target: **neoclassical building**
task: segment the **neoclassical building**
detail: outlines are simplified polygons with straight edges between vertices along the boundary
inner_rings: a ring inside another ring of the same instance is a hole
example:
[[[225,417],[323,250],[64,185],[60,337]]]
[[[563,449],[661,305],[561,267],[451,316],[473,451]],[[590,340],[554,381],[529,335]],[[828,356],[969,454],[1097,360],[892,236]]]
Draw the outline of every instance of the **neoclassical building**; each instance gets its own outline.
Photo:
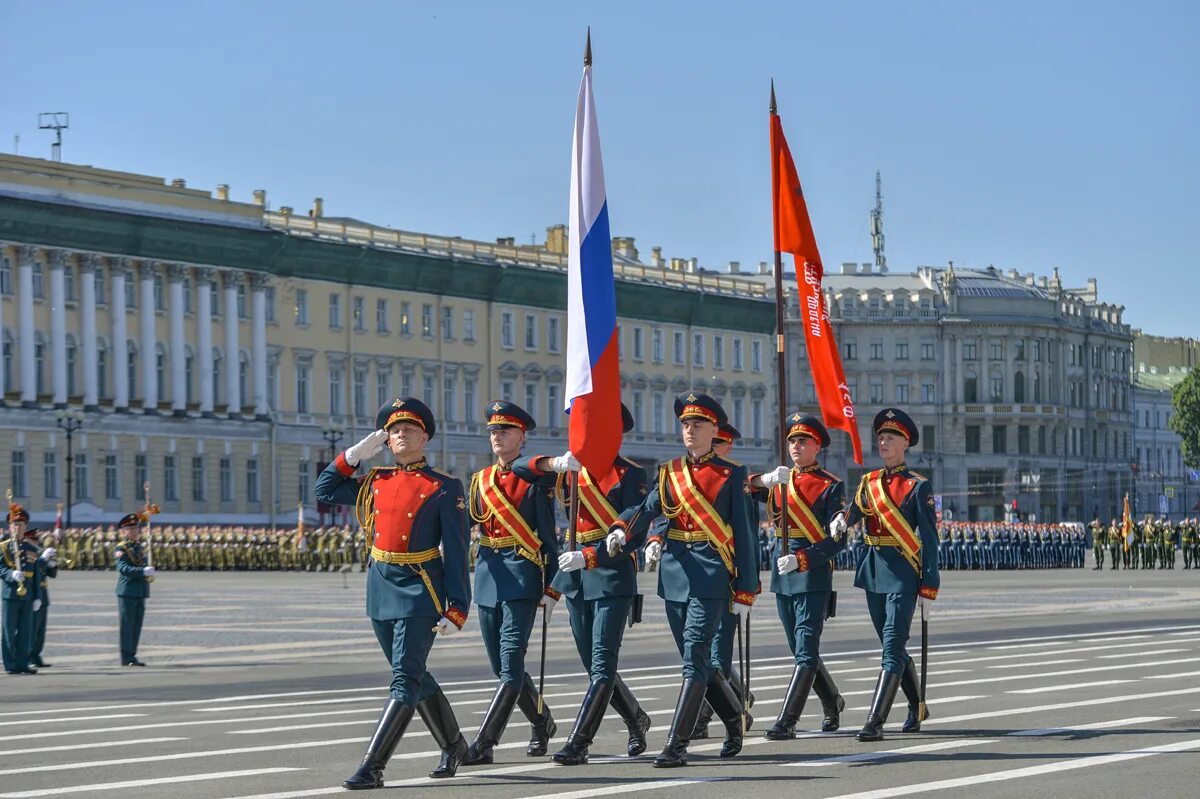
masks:
[[[141,504],[146,481],[167,522],[294,522],[298,502],[315,521],[311,484],[331,451],[327,435],[341,433],[340,449],[370,431],[376,407],[392,395],[418,395],[435,410],[440,425],[431,453],[436,466],[464,477],[491,459],[480,410],[489,398],[513,399],[540,421],[529,448],[556,453],[564,449],[565,228],[551,227],[544,244],[518,247],[510,238],[491,243],[403,232],[349,218],[327,217],[319,199],[304,216],[287,207],[269,211],[262,191],[249,204],[232,200],[227,185],[212,193],[142,175],[0,155],[0,398],[0,461],[15,495],[41,521],[49,520],[71,484],[73,522],[109,521]],[[624,398],[638,422],[624,449],[633,458],[652,464],[679,451],[672,395],[693,386],[720,397],[746,438],[738,457],[757,466],[772,460],[774,428],[771,301],[761,284],[747,278],[702,273],[692,260],[640,262],[632,239],[614,239]],[[73,434],[69,472],[60,411],[82,408],[82,427]]]

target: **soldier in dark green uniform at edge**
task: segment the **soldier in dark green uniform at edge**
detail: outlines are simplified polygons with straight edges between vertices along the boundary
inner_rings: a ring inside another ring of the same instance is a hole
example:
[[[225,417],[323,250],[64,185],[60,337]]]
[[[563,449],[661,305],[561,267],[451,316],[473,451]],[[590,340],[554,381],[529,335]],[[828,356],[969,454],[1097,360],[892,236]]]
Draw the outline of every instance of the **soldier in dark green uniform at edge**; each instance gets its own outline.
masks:
[[[50,605],[49,580],[57,577],[59,564],[57,557],[57,550],[51,537],[51,544],[42,548],[38,542],[38,530],[26,530],[25,538],[38,548],[38,574],[39,590],[38,597],[33,604],[34,613],[32,643],[30,658],[30,665],[37,668],[46,668],[52,666],[43,659],[42,654],[45,644],[48,621],[48,610]]]
[[[10,501],[7,517],[7,536],[0,543],[0,553],[3,557],[2,615],[2,654],[5,671],[10,675],[38,673],[30,663],[34,632],[34,618],[40,607],[40,582],[41,562],[38,557],[39,548],[26,538],[29,516],[25,509]]]
[[[350,790],[383,788],[383,771],[416,711],[443,752],[440,763],[429,776],[437,778],[453,777],[467,749],[450,702],[426,666],[436,635],[451,636],[465,625],[471,599],[468,575],[466,505],[461,481],[430,468],[423,451],[436,430],[433,414],[419,399],[404,396],[382,406],[375,417],[378,429],[334,459],[320,475],[315,487],[316,498],[325,504],[355,505],[360,522],[372,537],[371,566],[367,576],[366,611],[376,636],[393,669],[390,694],[357,772],[342,784]],[[378,454],[386,444],[397,465],[372,468],[365,477],[354,478],[356,467]]]
[[[864,589],[871,619],[882,644],[882,662],[867,721],[856,737],[863,742],[879,741],[898,687],[902,688],[909,703],[909,713],[901,731],[910,733],[920,730],[920,685],[913,662],[906,650],[913,613],[919,603],[926,618],[940,586],[935,508],[929,480],[909,471],[904,461],[907,449],[919,442],[918,428],[911,418],[899,408],[886,408],[877,415],[872,426],[884,468],[864,474],[844,520],[835,519],[832,526],[835,537],[839,537],[845,528],[865,519],[867,550],[855,576],[855,586]]]
[[[140,541],[141,526],[149,520],[144,512],[129,513],[120,519],[117,526],[120,539],[114,550],[114,558],[119,576],[116,587],[119,616],[121,666],[146,666],[136,657],[145,611],[145,601],[150,595],[150,582],[155,573],[155,567],[147,565],[144,551]]]

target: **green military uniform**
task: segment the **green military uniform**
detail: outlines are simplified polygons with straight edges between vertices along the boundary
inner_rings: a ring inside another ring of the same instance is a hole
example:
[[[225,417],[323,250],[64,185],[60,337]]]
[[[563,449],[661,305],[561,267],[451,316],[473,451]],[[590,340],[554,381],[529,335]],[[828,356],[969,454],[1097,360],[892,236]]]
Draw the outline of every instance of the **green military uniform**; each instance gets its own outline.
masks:
[[[126,537],[117,544],[113,551],[119,577],[116,587],[118,601],[121,666],[145,666],[136,656],[145,613],[145,601],[150,595],[150,584],[155,572],[155,568],[147,564],[146,552],[138,539],[139,528],[149,520],[145,513],[132,513],[122,517],[118,524],[118,529],[124,532]]]
[[[1161,560],[1164,568],[1173,570],[1175,566],[1176,556],[1176,542],[1177,532],[1175,526],[1168,520],[1164,520],[1162,526],[1160,537],[1162,556]]]
[[[1195,526],[1188,520],[1184,519],[1180,527],[1180,541],[1183,554],[1184,566],[1185,570],[1193,567],[1194,559],[1194,552],[1196,532]]]
[[[52,545],[41,548],[39,555],[40,568],[38,576],[40,588],[39,597],[41,601],[34,614],[33,640],[30,657],[30,665],[42,669],[51,665],[43,660],[42,654],[45,644],[48,622],[48,610],[50,605],[49,580],[57,577],[59,562],[56,548]]]
[[[1099,570],[1103,569],[1104,556],[1106,540],[1105,528],[1098,517],[1091,522],[1090,527],[1092,538],[1092,545],[1095,564],[1094,569]]]
[[[1107,542],[1111,563],[1111,569],[1117,569],[1121,558],[1121,552],[1124,546],[1124,542],[1122,532],[1117,520],[1113,519],[1109,527],[1107,534]]]
[[[30,662],[34,633],[34,617],[41,604],[40,595],[41,562],[39,558],[40,550],[35,543],[25,538],[29,516],[23,508],[10,502],[7,518],[7,535],[0,543],[0,579],[4,583],[0,595],[0,623],[3,629],[0,644],[5,671],[9,674],[37,674]]]

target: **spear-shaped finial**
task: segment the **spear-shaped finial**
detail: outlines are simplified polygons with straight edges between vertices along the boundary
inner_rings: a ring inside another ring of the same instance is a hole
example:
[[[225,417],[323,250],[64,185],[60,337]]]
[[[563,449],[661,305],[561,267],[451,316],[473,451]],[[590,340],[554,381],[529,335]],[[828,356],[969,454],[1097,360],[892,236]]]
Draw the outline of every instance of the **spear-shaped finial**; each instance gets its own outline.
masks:
[[[774,82],[772,77],[771,81],[770,102],[769,111],[771,115],[777,115],[777,106],[775,92]]]
[[[588,26],[586,44],[584,58],[584,68],[592,66],[592,56],[590,36],[590,26]]]

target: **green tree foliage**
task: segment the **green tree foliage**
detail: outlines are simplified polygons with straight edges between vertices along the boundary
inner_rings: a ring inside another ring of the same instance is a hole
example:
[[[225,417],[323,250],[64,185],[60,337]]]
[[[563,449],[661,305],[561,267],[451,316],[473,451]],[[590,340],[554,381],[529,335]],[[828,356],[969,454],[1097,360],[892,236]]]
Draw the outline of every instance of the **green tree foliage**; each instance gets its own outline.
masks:
[[[1186,378],[1174,388],[1172,396],[1174,413],[1168,424],[1169,428],[1181,436],[1184,463],[1191,468],[1200,468],[1200,369],[1192,369]]]

